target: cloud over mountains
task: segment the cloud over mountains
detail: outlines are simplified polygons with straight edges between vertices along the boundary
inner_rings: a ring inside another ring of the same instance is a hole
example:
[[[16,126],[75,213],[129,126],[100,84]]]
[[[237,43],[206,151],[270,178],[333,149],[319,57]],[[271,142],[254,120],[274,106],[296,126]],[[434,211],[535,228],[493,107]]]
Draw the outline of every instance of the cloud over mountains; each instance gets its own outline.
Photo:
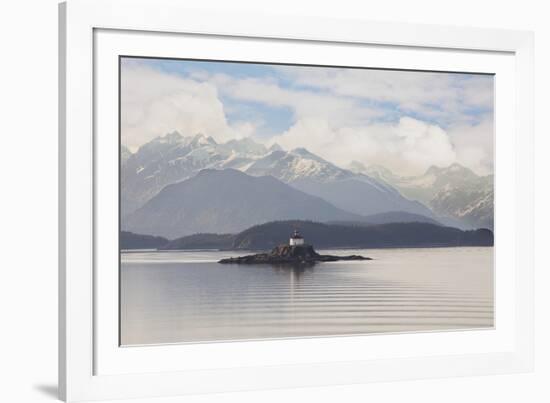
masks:
[[[221,142],[234,138],[251,137],[268,145],[277,143],[288,149],[304,146],[316,154],[343,167],[353,159],[367,165],[383,165],[402,175],[420,174],[432,165],[445,166],[458,162],[481,174],[491,173],[493,162],[493,77],[480,75],[287,66],[253,65],[183,61],[160,61],[148,59],[122,59],[122,142],[133,150],[156,137],[175,130],[185,134],[203,133]]]

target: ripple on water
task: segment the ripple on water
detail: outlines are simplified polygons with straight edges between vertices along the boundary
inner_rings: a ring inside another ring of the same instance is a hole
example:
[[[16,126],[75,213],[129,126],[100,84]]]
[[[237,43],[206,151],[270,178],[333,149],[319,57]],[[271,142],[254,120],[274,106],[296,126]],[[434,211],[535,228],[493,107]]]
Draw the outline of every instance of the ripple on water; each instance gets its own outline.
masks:
[[[326,263],[302,270],[255,266],[217,265],[221,252],[190,253],[186,262],[184,252],[147,253],[142,260],[136,252],[122,261],[121,286],[121,336],[123,344],[149,344],[224,340],[362,334],[386,332],[403,332],[489,328],[494,324],[493,275],[493,248],[438,248],[365,251],[353,251],[358,254],[377,256],[375,261]]]

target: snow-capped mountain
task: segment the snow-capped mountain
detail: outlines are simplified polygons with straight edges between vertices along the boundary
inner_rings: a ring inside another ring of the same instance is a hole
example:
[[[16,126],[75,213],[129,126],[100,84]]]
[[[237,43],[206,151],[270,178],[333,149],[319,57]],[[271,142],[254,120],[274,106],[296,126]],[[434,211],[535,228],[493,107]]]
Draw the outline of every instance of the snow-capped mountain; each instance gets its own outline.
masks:
[[[420,203],[406,199],[390,185],[372,178],[367,175],[340,168],[303,148],[298,148],[288,152],[280,150],[271,153],[254,162],[245,172],[254,176],[261,176],[270,175],[306,193],[323,198],[337,207],[356,214],[368,215],[391,211],[401,211],[432,216],[431,211]]]
[[[213,138],[200,134],[190,137],[184,137],[176,131],[161,137],[157,137],[126,158],[126,162],[122,164],[122,213],[123,217],[136,210],[161,191],[165,186],[191,178],[203,169],[236,169],[252,176],[272,176],[301,191],[324,199],[338,208],[355,214],[368,215],[391,211],[401,211],[432,216],[431,211],[419,202],[408,200],[390,185],[372,178],[367,175],[340,168],[303,148],[286,151],[276,144],[268,148],[250,139],[232,140],[222,144],[217,143]]]
[[[166,186],[143,206],[127,216],[123,221],[123,229],[142,234],[158,235],[173,238],[199,233],[236,233],[256,225],[268,222],[293,219],[308,220],[319,222],[334,221],[356,222],[363,218],[337,208],[324,200],[300,191],[270,176],[255,177],[234,169],[216,170],[205,169],[190,179]]]
[[[163,136],[156,138],[140,147],[137,152],[131,154],[121,166],[122,185],[122,215],[124,216],[134,211],[154,196],[167,185],[187,179],[195,175],[202,169],[219,169],[232,168],[242,170],[246,169],[255,159],[266,154],[268,150],[262,145],[254,142],[250,139],[233,140],[223,144],[219,144],[211,137],[200,134],[186,138],[176,131]]]
[[[465,228],[474,227],[482,227],[493,228],[493,204],[494,200],[493,175],[479,176],[469,169],[457,163],[451,165],[447,167],[431,167],[423,174],[418,176],[402,177],[394,174],[386,168],[378,166],[363,167],[360,163],[354,162],[349,167],[355,172],[361,172],[393,186],[399,190],[405,197],[419,201],[430,207],[440,218],[450,219],[449,224],[459,224]]]
[[[306,178],[313,179],[324,182],[350,178],[356,175],[349,171],[339,168],[334,165],[311,153],[304,148],[298,148],[288,152],[281,149],[272,152],[257,160],[246,169],[246,173],[255,176],[262,176],[271,175],[287,183]]]
[[[455,218],[472,227],[479,228],[483,227],[493,229],[494,223],[494,194],[492,186],[482,186],[477,189],[452,189],[439,191],[429,205],[440,215]]]

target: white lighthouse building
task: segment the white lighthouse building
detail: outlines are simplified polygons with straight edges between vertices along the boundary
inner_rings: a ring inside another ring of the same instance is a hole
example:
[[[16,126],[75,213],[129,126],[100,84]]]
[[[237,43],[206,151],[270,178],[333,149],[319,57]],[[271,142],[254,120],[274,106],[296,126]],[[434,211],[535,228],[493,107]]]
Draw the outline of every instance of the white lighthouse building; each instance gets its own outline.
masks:
[[[303,245],[304,243],[304,239],[297,230],[295,230],[291,237],[289,242],[290,246],[294,246]]]

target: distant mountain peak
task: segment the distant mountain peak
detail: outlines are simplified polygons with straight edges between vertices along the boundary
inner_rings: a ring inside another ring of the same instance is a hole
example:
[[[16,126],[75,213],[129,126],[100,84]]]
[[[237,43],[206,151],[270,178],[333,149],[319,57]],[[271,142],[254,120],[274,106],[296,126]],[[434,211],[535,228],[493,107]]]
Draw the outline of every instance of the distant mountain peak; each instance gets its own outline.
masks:
[[[281,150],[273,150],[275,151],[271,151],[265,158],[272,159],[282,158],[289,154],[285,151]]]
[[[253,162],[244,172],[254,176],[271,175],[287,183],[291,183],[297,180],[308,178],[323,181],[334,180],[354,175],[350,172],[342,169],[303,148],[297,148],[289,152],[281,150],[272,151]]]
[[[443,167],[434,165],[429,167],[423,175],[404,177],[388,174],[376,173],[369,167],[367,173],[372,176],[381,178],[399,190],[405,197],[422,202],[431,208],[439,219],[443,222],[455,226],[461,226],[465,228],[493,227],[493,175],[479,176],[475,172],[457,162]]]
[[[294,154],[302,156],[314,156],[316,157],[313,153],[309,152],[306,148],[302,147],[298,147],[291,150],[291,153]]]
[[[331,163],[322,158],[306,149],[306,148],[301,147],[293,149],[289,153],[300,157],[303,158],[315,161],[325,164],[330,164],[328,165],[334,166],[335,165]]]
[[[274,143],[269,147],[268,151],[272,152],[275,151],[281,151],[283,150],[281,146],[278,143]]]
[[[215,145],[217,144],[215,140],[210,136],[207,136],[202,133],[198,133],[194,136],[193,136],[190,142],[190,145],[194,146],[198,146]]]
[[[477,176],[473,171],[456,162],[448,166],[444,167],[437,166],[433,165],[428,168],[425,175],[457,174],[457,173]]]
[[[234,139],[227,141],[224,145],[233,151],[245,155],[265,155],[268,151],[264,145],[256,141],[251,137],[244,137],[239,139]]]
[[[158,137],[159,141],[169,143],[169,144],[173,144],[181,142],[184,138],[176,129],[175,131],[168,133],[163,136]]]

